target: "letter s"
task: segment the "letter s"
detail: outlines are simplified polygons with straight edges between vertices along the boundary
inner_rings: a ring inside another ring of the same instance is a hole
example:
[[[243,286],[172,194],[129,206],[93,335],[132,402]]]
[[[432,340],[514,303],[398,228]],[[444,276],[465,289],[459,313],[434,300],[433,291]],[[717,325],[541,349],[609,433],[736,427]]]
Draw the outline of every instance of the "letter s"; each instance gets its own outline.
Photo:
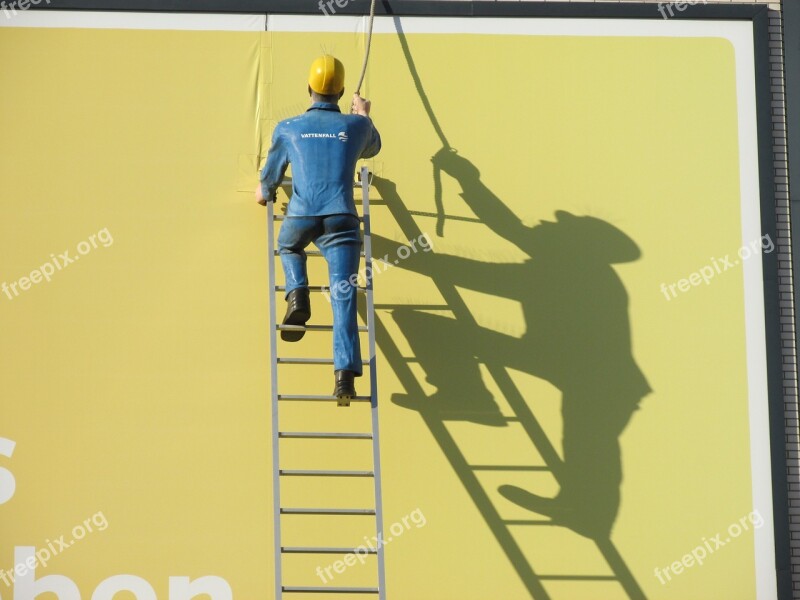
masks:
[[[16,482],[12,473],[7,469],[0,467],[0,505],[7,503],[15,495],[16,486]],[[0,456],[11,458],[15,448],[16,443],[5,438],[0,438]]]

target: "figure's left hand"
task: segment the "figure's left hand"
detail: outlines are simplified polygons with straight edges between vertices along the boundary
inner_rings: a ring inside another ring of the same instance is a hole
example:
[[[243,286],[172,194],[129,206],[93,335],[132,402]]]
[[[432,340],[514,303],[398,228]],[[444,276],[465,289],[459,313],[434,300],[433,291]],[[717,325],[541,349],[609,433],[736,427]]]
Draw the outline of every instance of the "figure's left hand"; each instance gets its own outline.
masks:
[[[259,185],[256,190],[255,193],[256,200],[258,204],[262,206],[266,206],[267,202],[263,195],[263,191],[261,185]]]

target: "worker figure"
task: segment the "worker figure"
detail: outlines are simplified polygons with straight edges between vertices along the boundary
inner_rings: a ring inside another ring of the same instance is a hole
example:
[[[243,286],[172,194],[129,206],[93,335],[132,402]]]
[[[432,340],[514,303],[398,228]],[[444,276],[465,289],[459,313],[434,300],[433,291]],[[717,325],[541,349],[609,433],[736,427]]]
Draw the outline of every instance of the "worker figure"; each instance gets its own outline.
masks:
[[[276,190],[281,185],[288,165],[292,164],[292,194],[278,238],[279,253],[285,275],[287,310],[283,321],[284,325],[305,325],[311,315],[305,248],[313,241],[327,261],[333,313],[333,354],[335,377],[334,396],[341,400],[355,397],[354,378],[363,375],[357,320],[357,288],[352,284],[357,278],[362,244],[359,220],[353,197],[353,182],[357,160],[377,155],[381,147],[381,138],[368,115],[372,104],[357,93],[353,95],[352,114],[342,114],[337,104],[344,92],[344,65],[333,56],[324,55],[313,61],[308,81],[308,90],[312,104],[304,114],[278,122],[255,196],[260,205],[276,200]],[[281,339],[290,342],[300,341],[305,330],[282,330]]]

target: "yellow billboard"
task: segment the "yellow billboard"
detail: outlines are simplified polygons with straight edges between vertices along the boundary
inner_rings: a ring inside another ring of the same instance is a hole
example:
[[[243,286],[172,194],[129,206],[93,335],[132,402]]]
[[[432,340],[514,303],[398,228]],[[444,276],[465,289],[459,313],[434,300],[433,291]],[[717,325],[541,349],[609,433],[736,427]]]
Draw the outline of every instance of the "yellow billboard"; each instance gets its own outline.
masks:
[[[538,599],[760,600],[775,597],[762,259],[776,248],[760,224],[752,27],[745,22],[378,17],[364,91],[384,146],[370,167],[384,514],[382,539],[359,517],[284,519],[284,543],[294,546],[385,545],[387,597],[399,600]],[[305,110],[307,65],[323,50],[336,54],[348,67],[346,98],[365,52],[364,19],[338,16],[183,16],[28,13],[0,23],[0,149],[0,313],[3,421],[0,427],[0,599],[272,599],[274,575],[268,303],[281,299],[267,288],[266,214],[251,197],[276,122]],[[374,556],[351,555],[291,556],[282,566],[287,586],[373,586]],[[284,468],[371,468],[371,456],[360,440],[283,442]],[[369,427],[369,406],[304,403],[280,409],[286,427],[300,431],[358,431]],[[369,506],[375,500],[368,482],[330,483],[305,478],[281,490],[287,505]],[[289,365],[280,374],[287,393],[327,394],[333,381],[327,366]],[[308,357],[330,355],[330,334],[314,333],[290,350]],[[317,295],[312,309],[321,324],[331,322],[325,295]],[[312,264],[311,284],[326,284],[323,264]]]

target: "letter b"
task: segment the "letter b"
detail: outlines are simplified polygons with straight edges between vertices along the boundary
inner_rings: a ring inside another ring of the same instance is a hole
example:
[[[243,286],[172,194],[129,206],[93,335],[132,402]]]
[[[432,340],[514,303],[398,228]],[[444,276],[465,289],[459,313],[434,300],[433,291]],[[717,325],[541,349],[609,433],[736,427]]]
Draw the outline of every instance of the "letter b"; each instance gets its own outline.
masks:
[[[55,594],[59,600],[81,600],[79,589],[71,579],[60,575],[50,575],[35,581],[35,567],[31,569],[25,569],[24,574],[16,578],[14,594],[14,600],[34,600],[42,594],[49,592]],[[15,565],[24,564],[30,560],[35,560],[35,547],[16,547],[15,552]]]
[[[16,486],[16,482],[13,475],[9,470],[0,467],[0,505],[7,503],[15,495]],[[11,458],[13,454],[15,446],[15,442],[4,438],[0,438],[0,456]]]
[[[148,582],[141,578],[133,575],[116,575],[105,580],[97,587],[92,596],[92,600],[112,600],[117,593],[123,591],[132,592],[137,600],[157,600],[156,594],[152,587]]]

